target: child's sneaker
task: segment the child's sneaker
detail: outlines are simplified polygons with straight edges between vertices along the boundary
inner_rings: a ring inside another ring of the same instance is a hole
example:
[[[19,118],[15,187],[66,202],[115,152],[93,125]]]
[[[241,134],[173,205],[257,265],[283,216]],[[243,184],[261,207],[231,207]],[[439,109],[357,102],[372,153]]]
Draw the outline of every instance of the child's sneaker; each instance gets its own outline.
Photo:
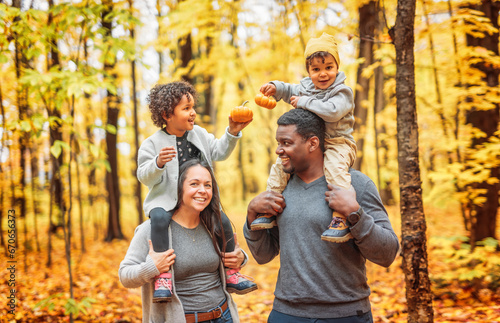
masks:
[[[338,243],[342,243],[347,241],[353,237],[348,226],[347,227],[346,218],[338,212],[333,212],[333,218],[330,224],[328,229],[321,235],[321,239],[325,241],[333,242]]]
[[[155,277],[154,286],[153,303],[160,303],[167,302],[171,301],[172,295],[172,288],[171,273],[163,273]]]
[[[239,274],[240,268],[234,269],[228,269],[226,272],[226,288],[229,293],[235,293],[240,295],[248,293],[257,289],[257,285],[252,281],[253,279],[240,273]]]
[[[257,230],[270,229],[277,225],[276,222],[276,216],[269,214],[261,214],[251,223],[250,228],[252,230]]]

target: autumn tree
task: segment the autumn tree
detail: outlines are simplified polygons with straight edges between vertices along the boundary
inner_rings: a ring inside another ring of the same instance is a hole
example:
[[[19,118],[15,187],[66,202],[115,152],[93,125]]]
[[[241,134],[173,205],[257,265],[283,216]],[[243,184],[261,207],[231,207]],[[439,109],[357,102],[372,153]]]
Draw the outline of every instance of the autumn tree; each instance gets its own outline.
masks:
[[[374,43],[376,31],[378,24],[378,7],[376,1],[370,1],[359,7],[359,40],[358,59],[360,62],[357,71],[357,82],[355,90],[355,110],[354,110],[356,121],[355,125],[357,137],[356,143],[358,151],[354,166],[355,169],[361,170],[363,158],[364,141],[364,137],[368,135],[366,130],[367,124],[368,108],[370,104],[369,98],[370,90],[370,77],[364,75],[363,72],[366,68],[374,63]]]
[[[470,228],[470,239],[473,247],[480,241],[489,237],[496,239],[497,214],[499,205],[500,177],[500,165],[498,152],[500,136],[499,128],[500,104],[497,97],[500,95],[499,84],[500,66],[494,62],[499,61],[499,19],[500,1],[469,2],[463,5],[468,11],[470,18],[467,22],[468,28],[466,35],[466,43],[468,47],[468,55],[466,59],[470,67],[467,88],[470,94],[466,98],[464,104],[466,108],[466,124],[472,127],[472,136],[465,163],[467,178],[461,177],[465,186],[464,198],[468,200],[467,207]]]
[[[397,137],[398,141],[398,155],[402,238],[402,264],[406,285],[406,295],[408,306],[408,322],[433,322],[432,295],[429,282],[426,239],[426,222],[423,207],[419,162],[418,141],[418,130],[415,93],[414,40],[414,25],[416,0],[398,0],[396,21],[394,28],[394,41],[396,52]]]
[[[111,170],[106,173],[106,185],[108,196],[108,225],[106,241],[110,241],[114,239],[121,239],[124,237],[121,229],[120,216],[120,191],[118,170],[117,134],[116,130],[118,126],[118,116],[120,109],[121,99],[114,90],[106,89],[106,95],[107,117],[107,132],[106,137],[107,159]],[[104,1],[105,9],[102,14],[102,24],[105,42],[108,47],[104,54],[104,70],[106,77],[116,81],[117,76],[114,70],[116,63],[115,51],[111,49],[112,43],[112,25],[113,21],[112,16],[113,8],[114,4],[110,1]]]

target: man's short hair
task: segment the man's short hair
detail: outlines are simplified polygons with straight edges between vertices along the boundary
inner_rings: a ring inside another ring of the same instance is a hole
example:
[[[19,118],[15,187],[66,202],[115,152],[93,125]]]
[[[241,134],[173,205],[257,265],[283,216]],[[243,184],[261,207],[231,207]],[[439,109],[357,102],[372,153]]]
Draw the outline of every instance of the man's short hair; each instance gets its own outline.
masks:
[[[296,132],[300,135],[306,140],[314,136],[318,137],[320,144],[321,149],[324,153],[325,149],[324,145],[325,139],[325,125],[324,120],[315,114],[309,111],[299,108],[295,108],[297,109],[292,109],[285,113],[280,117],[277,122],[278,125],[296,125]]]

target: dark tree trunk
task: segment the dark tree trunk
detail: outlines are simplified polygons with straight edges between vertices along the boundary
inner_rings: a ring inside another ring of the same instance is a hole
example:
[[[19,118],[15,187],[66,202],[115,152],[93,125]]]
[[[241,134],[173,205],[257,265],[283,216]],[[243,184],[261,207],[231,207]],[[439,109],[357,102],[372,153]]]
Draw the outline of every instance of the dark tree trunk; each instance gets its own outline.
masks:
[[[22,70],[27,67],[27,60],[24,54],[22,45],[18,42],[16,37],[14,42],[15,46],[15,63],[16,77],[18,82],[18,86],[16,92],[17,97],[16,98],[19,116],[20,121],[27,120],[28,110],[28,89],[22,86],[19,81],[22,76]],[[25,197],[26,187],[25,176],[28,163],[27,159],[27,155],[29,139],[29,135],[26,131],[22,130],[19,136],[18,141],[20,156],[19,174],[20,196],[16,196],[16,205],[19,205],[19,217],[24,218],[26,215],[26,195]],[[16,8],[21,9],[21,0],[14,0],[12,4]]]
[[[193,57],[192,48],[191,34],[181,37],[178,41],[179,53],[180,51],[181,67],[183,67],[184,68],[188,66]],[[193,82],[194,78],[190,75],[190,71],[189,70],[186,74],[182,75],[182,79],[189,83],[194,85]]]
[[[4,134],[6,134],[5,121],[5,110],[3,104],[3,97],[2,88],[0,82],[0,110],[2,118],[2,130]],[[3,189],[0,192],[0,223],[3,223],[3,218],[4,210],[9,209],[4,207],[4,191],[7,191]],[[0,230],[0,245],[4,248],[6,257],[8,255],[8,251],[2,230]],[[5,186],[6,177],[3,168],[0,162],[0,182],[2,183],[2,187],[6,187]],[[0,146],[0,158],[3,154],[3,150],[5,147],[5,141],[4,136],[2,136]]]
[[[51,154],[52,175],[55,179],[50,183],[55,187],[50,191],[53,191],[54,197],[53,201],[56,212],[56,223],[51,221],[50,226],[51,227],[50,231],[53,232],[64,225],[62,217],[64,212],[66,212],[67,208],[63,196],[64,188],[59,168],[63,165],[63,152],[57,158]],[[61,112],[55,105],[55,103],[48,103],[52,105],[47,107],[47,110],[49,117],[55,117],[56,121],[53,122],[50,128],[50,145],[52,146],[57,141],[63,141],[62,126],[60,121],[61,117]],[[51,48],[47,62],[47,71],[56,66],[60,66],[60,60],[56,39],[50,39]],[[51,12],[48,17],[48,25],[53,24],[53,17]],[[53,7],[54,5],[52,0],[49,0],[49,7]]]
[[[136,61],[134,58],[131,62],[131,68],[132,90],[131,88],[132,96],[133,109],[134,125],[134,144],[136,153],[134,154],[135,159],[135,163],[136,167],[134,171],[135,180],[135,190],[136,208],[138,215],[138,224],[142,223],[144,219],[143,215],[142,198],[142,187],[140,182],[137,177],[138,160],[139,140],[138,115],[137,93],[137,89],[136,66]],[[130,31],[131,38],[135,45],[135,32],[134,28],[131,28]],[[132,0],[128,0],[129,8],[132,10],[133,5]],[[161,62],[161,55],[159,59]]]
[[[359,31],[360,41],[358,58],[363,62],[358,66],[357,75],[357,83],[355,91],[355,108],[354,112],[356,121],[355,125],[356,131],[356,140],[358,155],[352,168],[360,170],[362,166],[364,143],[364,138],[367,134],[366,128],[368,112],[368,104],[370,88],[370,79],[362,75],[363,70],[373,63],[373,41],[378,23],[378,14],[376,1],[371,1],[359,8]]]
[[[419,164],[418,141],[418,128],[416,110],[414,64],[414,23],[416,0],[398,0],[396,23],[394,28],[396,55],[397,136],[398,142],[398,156],[401,212],[403,271],[405,275],[406,289],[406,296],[408,307],[408,322],[422,323],[433,322],[432,296],[429,277],[426,244],[426,222],[423,207]]]
[[[106,136],[107,158],[111,171],[106,173],[106,185],[108,196],[108,225],[107,234],[105,240],[110,241],[114,239],[123,239],[124,236],[121,230],[120,219],[120,195],[118,171],[117,150],[117,131],[113,133],[107,131]],[[118,120],[120,100],[117,95],[107,91],[106,103],[107,109],[107,125],[115,127],[116,130],[118,129]],[[102,25],[106,32],[105,38],[111,37],[112,23],[104,18],[113,11],[113,5],[111,1],[107,1],[103,4],[108,8],[103,13]],[[116,74],[112,73],[115,66],[115,58],[105,60],[104,68],[105,72],[113,78],[111,79],[116,79]],[[109,63],[111,61],[114,63]]]
[[[487,200],[481,205],[470,203],[471,244],[474,247],[477,242],[489,237],[496,238],[497,213],[499,205],[499,197],[500,183],[495,183],[482,182],[480,183],[474,183],[469,186],[473,189],[484,189],[486,193],[480,195]],[[498,129],[499,124],[500,104],[489,101],[488,96],[493,96],[493,93],[488,93],[483,97],[476,98],[475,100],[484,99],[494,107],[488,110],[480,109],[474,107],[466,112],[466,123],[470,124],[484,133],[486,137],[473,137],[470,147],[475,151],[495,137],[495,133]],[[497,59],[499,55],[499,18],[500,2],[496,1],[485,0],[478,4],[472,4],[468,6],[470,9],[480,11],[490,20],[491,24],[497,31],[491,34],[484,33],[484,37],[474,37],[468,33],[466,36],[467,45],[473,47],[482,47],[494,53]],[[500,69],[493,64],[488,64],[483,61],[471,66],[484,73],[483,81],[494,91],[498,90]],[[490,169],[490,177],[498,179],[500,174],[500,167],[494,167]]]

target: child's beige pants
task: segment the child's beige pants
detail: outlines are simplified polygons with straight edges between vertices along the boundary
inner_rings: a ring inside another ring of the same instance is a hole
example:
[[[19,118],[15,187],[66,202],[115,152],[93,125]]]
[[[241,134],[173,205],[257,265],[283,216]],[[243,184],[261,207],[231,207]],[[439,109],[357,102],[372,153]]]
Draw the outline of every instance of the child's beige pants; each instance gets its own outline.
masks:
[[[327,183],[336,185],[349,190],[351,183],[351,177],[348,172],[350,167],[353,165],[356,157],[356,146],[351,140],[340,137],[338,138],[333,138],[325,139],[324,167],[324,171]],[[284,172],[283,169],[280,158],[278,157],[276,162],[271,168],[269,177],[267,183],[267,190],[282,193],[286,186],[290,175]]]

